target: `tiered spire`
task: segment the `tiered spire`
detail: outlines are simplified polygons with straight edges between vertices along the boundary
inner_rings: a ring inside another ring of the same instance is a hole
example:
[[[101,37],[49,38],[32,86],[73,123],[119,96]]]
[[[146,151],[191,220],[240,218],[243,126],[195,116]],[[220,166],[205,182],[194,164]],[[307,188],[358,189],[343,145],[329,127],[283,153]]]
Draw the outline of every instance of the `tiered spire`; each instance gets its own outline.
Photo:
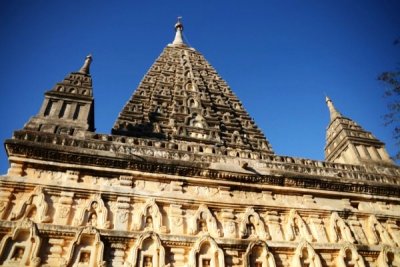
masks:
[[[182,140],[190,142],[212,144],[237,150],[258,151],[273,153],[271,147],[263,134],[255,124],[227,84],[201,54],[195,50],[184,45],[181,36],[183,26],[179,19],[176,25],[176,36],[172,45],[167,46],[145,76],[132,96],[119,115],[112,130],[113,134],[157,138],[168,140]]]
[[[80,131],[94,131],[94,103],[92,85],[92,80],[90,74],[90,65],[92,61],[92,56],[88,55],[79,71],[70,73],[64,80],[58,83],[49,91],[45,93],[45,99],[38,114],[29,120],[29,122],[25,125],[25,129],[36,130],[53,133],[70,134],[76,134]]]
[[[373,136],[370,132],[366,131],[351,119],[345,117],[338,112],[334,106],[332,100],[326,97],[326,101],[330,114],[330,123],[327,130],[325,153],[325,159],[329,161],[342,163],[355,164],[369,163],[373,162],[378,163],[392,163],[383,143]]]

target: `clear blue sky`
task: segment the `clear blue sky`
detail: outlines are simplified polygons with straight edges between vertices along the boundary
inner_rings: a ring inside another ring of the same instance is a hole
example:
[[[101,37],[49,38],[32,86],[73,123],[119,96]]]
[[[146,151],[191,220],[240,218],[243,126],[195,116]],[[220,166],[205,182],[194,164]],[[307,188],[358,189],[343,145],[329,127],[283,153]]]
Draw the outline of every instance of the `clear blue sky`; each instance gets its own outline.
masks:
[[[393,45],[394,39],[400,35],[400,1],[375,0],[293,1],[75,1],[19,1],[0,1],[0,89],[1,141],[10,138],[14,130],[21,129],[31,116],[37,113],[42,103],[44,93],[71,71],[78,70],[87,54],[92,53],[94,57],[91,71],[94,84],[96,128],[98,132],[109,133],[118,114],[148,69],[164,48],[173,39],[176,16],[183,16],[186,40],[206,57],[242,101],[250,114],[265,134],[277,154],[322,160],[324,156],[325,131],[329,121],[329,115],[324,101],[325,93],[330,96],[339,110],[386,143],[390,154],[396,149],[390,128],[384,127],[382,116],[386,111],[385,100],[382,96],[383,88],[376,78],[381,71],[395,69],[400,59],[400,48]],[[0,173],[5,173],[8,165],[4,148],[0,153]]]

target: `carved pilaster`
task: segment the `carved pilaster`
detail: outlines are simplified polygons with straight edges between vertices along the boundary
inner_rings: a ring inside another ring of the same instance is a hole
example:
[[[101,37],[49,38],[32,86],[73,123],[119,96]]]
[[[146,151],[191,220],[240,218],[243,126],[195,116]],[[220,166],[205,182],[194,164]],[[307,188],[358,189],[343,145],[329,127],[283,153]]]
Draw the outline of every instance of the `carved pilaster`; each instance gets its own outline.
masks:
[[[355,237],[355,238],[359,244],[368,244],[367,238],[364,232],[361,224],[358,220],[356,216],[352,216],[348,218],[348,224],[353,233]]]
[[[235,216],[232,209],[223,209],[222,212],[222,216],[223,232],[223,236],[226,238],[235,238],[237,235],[237,230],[235,220],[234,222]]]
[[[1,188],[0,191],[0,219],[5,219],[6,215],[7,217],[9,206],[10,208],[10,204],[12,197],[13,189],[11,188]]]
[[[119,267],[123,267],[125,262],[125,256],[126,244],[122,243],[113,243],[112,242],[111,247],[113,250],[113,257],[111,266]]]
[[[316,238],[318,242],[325,243],[329,242],[328,241],[326,232],[322,221],[319,217],[318,215],[310,215],[309,218],[310,228],[312,232],[314,237]]]
[[[280,223],[280,218],[277,212],[275,211],[271,211],[267,213],[266,220],[272,240],[276,240],[283,241],[284,239],[283,233],[282,230]]]
[[[183,214],[182,205],[171,204],[170,207],[169,212],[170,226],[171,224],[170,230],[171,234],[182,234],[184,233],[184,229]]]
[[[72,192],[61,192],[61,195],[58,202],[58,207],[57,207],[54,220],[56,224],[64,225],[68,225],[70,217],[71,209],[73,202],[74,193]]]
[[[128,197],[119,197],[117,198],[116,211],[116,215],[114,218],[114,229],[117,230],[128,230],[129,218],[130,198]]]

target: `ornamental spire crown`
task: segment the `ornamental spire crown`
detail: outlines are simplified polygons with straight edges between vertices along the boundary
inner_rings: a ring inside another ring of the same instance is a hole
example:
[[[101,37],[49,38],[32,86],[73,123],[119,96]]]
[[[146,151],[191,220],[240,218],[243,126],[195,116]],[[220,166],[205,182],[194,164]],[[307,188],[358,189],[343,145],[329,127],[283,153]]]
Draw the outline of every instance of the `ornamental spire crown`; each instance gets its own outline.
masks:
[[[176,24],[175,23],[175,28],[176,34],[175,32],[175,37],[172,44],[175,45],[183,45],[185,44],[183,40],[182,34],[183,30],[183,25],[181,21],[182,17],[178,17],[178,20]]]

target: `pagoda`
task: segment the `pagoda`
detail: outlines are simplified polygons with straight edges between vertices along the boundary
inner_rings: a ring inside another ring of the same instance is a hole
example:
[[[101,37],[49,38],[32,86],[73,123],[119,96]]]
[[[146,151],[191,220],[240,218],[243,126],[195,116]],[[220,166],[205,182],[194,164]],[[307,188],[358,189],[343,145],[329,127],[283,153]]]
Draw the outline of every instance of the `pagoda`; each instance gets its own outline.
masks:
[[[151,67],[119,114],[109,134],[95,132],[94,93],[90,71],[92,56],[88,56],[79,70],[71,73],[47,92],[39,112],[5,142],[10,167],[7,174],[0,177],[0,266],[147,267],[281,267],[315,267],[336,266],[379,267],[400,266],[400,169],[389,157],[383,143],[352,120],[339,113],[330,99],[326,99],[330,115],[324,161],[277,155],[263,133],[250,116],[232,90],[200,52],[189,46],[183,40],[183,24],[179,19],[175,26],[175,39],[167,45]]]

